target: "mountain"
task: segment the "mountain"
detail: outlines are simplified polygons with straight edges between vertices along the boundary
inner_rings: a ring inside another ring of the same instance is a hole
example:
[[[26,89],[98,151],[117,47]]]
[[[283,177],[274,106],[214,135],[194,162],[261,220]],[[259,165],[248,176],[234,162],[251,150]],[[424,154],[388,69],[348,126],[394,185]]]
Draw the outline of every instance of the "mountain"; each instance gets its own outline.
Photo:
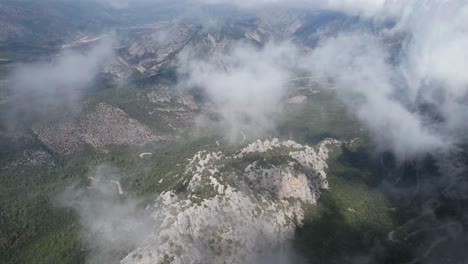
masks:
[[[443,185],[440,175],[456,166],[460,180],[466,159],[463,145],[456,150],[425,153],[408,159],[396,151],[430,137],[411,137],[420,130],[405,125],[446,124],[436,98],[441,89],[426,84],[433,97],[420,95],[415,101],[407,100],[401,64],[410,43],[407,32],[397,32],[396,23],[338,10],[274,6],[254,9],[196,2],[189,5],[184,1],[142,1],[0,0],[0,258],[7,263],[400,263],[431,263],[451,255],[450,244],[463,245],[464,194],[451,184]],[[390,140],[402,130],[408,138],[405,146]],[[360,39],[369,42],[356,48],[352,34],[366,32]],[[397,91],[378,86],[388,80],[401,85]],[[387,97],[405,106],[393,110],[394,104],[381,99]],[[415,113],[419,119],[404,118],[405,111]],[[389,118],[393,112],[385,107],[401,115],[394,119]],[[444,130],[435,125],[428,131]],[[344,34],[345,45],[338,44]],[[377,108],[360,108],[369,104]]]

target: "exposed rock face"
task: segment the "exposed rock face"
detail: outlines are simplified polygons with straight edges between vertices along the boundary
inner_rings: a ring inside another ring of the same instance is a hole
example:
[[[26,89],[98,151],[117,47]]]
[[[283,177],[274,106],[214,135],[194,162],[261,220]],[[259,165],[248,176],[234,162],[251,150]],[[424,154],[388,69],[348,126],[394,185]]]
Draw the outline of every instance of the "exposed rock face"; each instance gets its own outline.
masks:
[[[165,103],[170,103],[171,101],[172,95],[170,92],[170,87],[166,85],[162,85],[159,89],[150,91],[147,95],[149,101],[154,104]]]
[[[298,144],[292,141],[281,141],[274,139],[270,141],[257,141],[233,155],[227,155],[221,152],[212,152],[202,151],[196,154],[186,167],[185,174],[186,195],[179,195],[171,191],[161,194],[152,210],[155,227],[153,232],[141,246],[121,261],[122,264],[139,263],[143,264],[156,263],[258,263],[259,259],[272,253],[273,248],[282,248],[293,236],[296,225],[301,224],[303,213],[301,203],[315,203],[320,194],[320,188],[328,188],[325,171],[329,151],[328,146],[339,142],[332,140],[324,141],[315,148]],[[284,161],[273,165],[269,164],[265,166],[256,161],[241,168],[234,164],[249,162],[249,155],[273,154],[269,152],[281,153],[279,157],[284,157]]]
[[[37,135],[39,140],[42,142],[49,148],[53,151],[60,154],[65,155],[71,154],[82,150],[84,146],[84,142],[81,137],[81,132],[79,126],[79,122],[64,122],[57,124],[38,124],[33,127],[33,132]]]
[[[132,66],[125,61],[121,56],[114,56],[114,57],[105,61],[102,67],[102,72],[105,73],[109,74],[114,77],[114,79],[121,81],[124,80],[128,80],[132,75],[133,71]]]
[[[307,96],[302,95],[300,96],[296,96],[291,98],[286,101],[289,104],[299,104],[303,103],[308,100]]]
[[[103,148],[110,145],[142,145],[148,142],[159,139],[151,130],[143,125],[139,122],[131,118],[122,110],[104,103],[101,103],[97,105],[94,113],[83,116],[80,123],[83,129],[83,137],[85,142],[97,149]]]
[[[65,155],[74,153],[83,149],[85,145],[89,145],[99,151],[105,151],[105,148],[114,145],[142,145],[149,142],[163,139],[164,137],[158,135],[148,128],[139,122],[131,118],[122,110],[105,103],[99,103],[93,111],[83,113],[80,118],[76,121],[63,122],[58,124],[43,124],[37,125],[33,128],[39,139],[55,152]]]
[[[139,95],[138,98],[140,106],[144,106],[148,114],[158,119],[158,125],[166,130],[166,131],[171,130],[177,133],[179,133],[192,126],[196,120],[197,116],[201,113],[204,112],[207,107],[203,102],[197,101],[193,95],[188,92],[181,93],[176,91],[168,84],[159,84],[153,87],[152,87],[150,91]]]
[[[320,189],[324,189],[328,188],[328,184],[325,171],[327,167],[326,161],[328,157],[328,151],[327,144],[336,144],[339,142],[332,140],[328,140],[321,143],[318,147],[318,152],[310,146],[303,146],[292,141],[285,141],[281,142],[274,138],[272,141],[258,141],[251,144],[241,152],[240,157],[249,153],[258,152],[265,152],[277,148],[284,147],[293,149],[289,153],[289,157],[293,159],[285,166],[270,166],[266,168],[255,162],[250,165],[246,168],[244,176],[253,188],[265,192],[269,192],[280,199],[295,198],[307,203],[316,203],[320,193]]]
[[[296,149],[300,149],[304,147],[301,145],[295,142],[290,140],[286,141],[280,141],[276,138],[272,140],[266,140],[264,141],[258,140],[255,142],[250,144],[240,152],[241,153],[236,156],[240,158],[241,158],[246,154],[258,152],[261,153],[269,151],[275,149],[275,148],[284,147]]]
[[[183,24],[174,28],[170,28],[167,24],[154,28],[132,28],[132,40],[125,44],[129,47],[123,53],[124,59],[132,64],[142,73],[149,74],[153,74],[157,72],[163,64],[167,62],[171,59],[171,55],[176,54],[189,42],[191,37],[195,34],[198,29],[197,26],[190,24]],[[140,34],[134,34],[134,32],[140,32]]]

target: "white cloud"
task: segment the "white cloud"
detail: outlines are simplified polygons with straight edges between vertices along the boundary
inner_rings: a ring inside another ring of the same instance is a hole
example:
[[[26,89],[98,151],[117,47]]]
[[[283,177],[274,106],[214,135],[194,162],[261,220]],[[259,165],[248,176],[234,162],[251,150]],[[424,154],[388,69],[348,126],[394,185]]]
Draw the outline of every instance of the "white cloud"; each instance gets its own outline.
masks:
[[[182,63],[181,74],[188,74],[188,78],[182,85],[186,87],[198,86],[203,88],[216,107],[221,116],[221,126],[226,130],[227,136],[230,140],[236,140],[242,131],[247,134],[256,135],[274,130],[275,122],[275,117],[280,111],[280,102],[284,92],[283,83],[290,78],[291,70],[299,54],[297,48],[290,43],[277,44],[271,43],[262,48],[257,48],[244,44],[237,45],[233,51],[227,54],[218,55],[207,60],[201,60],[188,56]]]
[[[97,44],[85,52],[75,51],[68,50],[59,55],[50,62],[42,62],[19,65],[8,78],[12,88],[12,99],[13,105],[11,110],[12,122],[18,121],[15,118],[26,117],[49,117],[53,115],[60,114],[76,110],[79,106],[79,101],[82,97],[84,92],[92,83],[99,71],[102,63],[113,54],[112,39],[108,38],[102,40]]]
[[[119,190],[116,184],[119,180],[120,176],[116,169],[105,165],[101,165],[96,168],[94,172],[90,177],[90,185],[86,187],[73,186],[67,189],[57,197],[57,202],[61,206],[73,209],[78,216],[82,231],[82,238],[86,245],[86,249],[92,252],[87,257],[86,263],[114,263],[119,262],[123,252],[131,250],[139,246],[152,230],[153,224],[149,215],[140,205],[141,201],[133,199],[126,195],[119,194]]]
[[[300,56],[297,47],[290,43],[278,45],[271,44],[262,50],[241,45],[231,54],[203,61],[188,59],[184,70],[191,74],[187,84],[203,87],[219,109],[228,130],[235,134],[252,126],[247,120],[253,121],[259,130],[268,131],[274,127],[271,116],[278,113],[276,108],[284,91],[281,83],[290,76],[294,62],[313,75],[334,79],[339,95],[367,126],[381,149],[392,150],[402,159],[427,152],[446,149],[467,140],[464,132],[467,128],[467,105],[463,99],[467,96],[468,82],[468,49],[463,48],[468,46],[468,4],[461,1],[433,1],[429,0],[404,2],[396,1],[361,1],[328,1],[320,5],[345,9],[359,3],[373,11],[389,14],[396,10],[400,11],[394,27],[378,33],[361,31],[338,33],[337,37],[326,39],[308,56]],[[403,38],[403,46],[397,55],[381,37],[388,39]],[[265,0],[264,4],[284,2]],[[374,23],[379,23],[379,16]]]
[[[468,83],[467,62],[468,50],[462,47],[468,46],[468,4],[460,1],[445,2],[427,1],[414,1],[407,4],[395,28],[385,33],[390,37],[403,33],[405,37],[400,55],[390,54],[387,46],[377,35],[363,32],[341,33],[336,38],[325,40],[315,49],[311,58],[310,68],[315,74],[334,79],[343,100],[351,104],[361,119],[369,128],[376,142],[383,148],[393,150],[401,158],[451,147],[467,139],[462,136],[466,128],[467,114],[467,106],[463,99],[467,96]],[[354,105],[350,99],[354,96],[361,97],[362,101]],[[399,56],[398,64],[390,63],[390,56]]]
[[[370,130],[379,146],[383,149],[391,148],[402,157],[435,148],[439,148],[443,145],[440,139],[427,128],[423,126],[419,115],[406,108],[394,95],[396,89],[394,81],[397,76],[394,67],[386,62],[390,56],[379,39],[372,35],[360,32],[345,33],[321,43],[313,52],[307,65],[313,74],[325,79],[329,78],[333,79],[340,98],[349,105]]]

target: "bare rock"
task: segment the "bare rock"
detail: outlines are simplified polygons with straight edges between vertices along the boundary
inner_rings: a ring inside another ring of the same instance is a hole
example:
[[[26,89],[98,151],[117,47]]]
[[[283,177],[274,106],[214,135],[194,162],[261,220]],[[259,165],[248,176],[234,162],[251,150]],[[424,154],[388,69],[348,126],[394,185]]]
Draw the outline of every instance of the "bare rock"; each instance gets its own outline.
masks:
[[[154,133],[148,128],[136,120],[129,117],[123,110],[104,103],[101,103],[96,106],[95,112],[83,116],[80,121],[81,126],[83,130],[83,138],[86,143],[91,145],[96,149],[101,149],[111,145],[127,145],[138,146],[161,138]]]
[[[289,104],[299,104],[303,103],[308,99],[307,96],[303,96],[304,95],[300,96],[296,96],[291,98],[286,101]]]
[[[333,140],[327,140],[315,147],[301,145],[293,141],[283,141],[274,139],[263,141],[258,140],[233,155],[227,155],[222,152],[200,151],[189,161],[184,172],[187,194],[177,194],[171,191],[160,194],[154,206],[152,215],[155,225],[153,231],[148,237],[145,242],[121,261],[122,264],[144,264],[169,262],[174,264],[199,263],[257,263],[262,254],[267,254],[277,248],[281,248],[293,238],[296,226],[301,224],[303,217],[302,203],[315,203],[321,188],[328,188],[325,171],[330,144],[338,143]],[[264,153],[278,148],[287,148],[290,161],[267,169],[253,162],[243,171],[237,171],[238,175],[230,175],[237,180],[235,184],[227,180],[231,160],[241,160],[251,153]],[[272,198],[272,186],[275,194]]]
[[[158,135],[150,129],[136,120],[131,118],[122,110],[105,103],[99,103],[93,111],[85,112],[75,121],[63,122],[56,124],[43,123],[35,125],[33,128],[39,139],[51,149],[56,152],[63,155],[68,155],[83,150],[86,145],[91,145],[96,151],[106,151],[106,148],[113,145],[128,146],[138,146],[143,145],[149,142],[161,140],[166,137]]]

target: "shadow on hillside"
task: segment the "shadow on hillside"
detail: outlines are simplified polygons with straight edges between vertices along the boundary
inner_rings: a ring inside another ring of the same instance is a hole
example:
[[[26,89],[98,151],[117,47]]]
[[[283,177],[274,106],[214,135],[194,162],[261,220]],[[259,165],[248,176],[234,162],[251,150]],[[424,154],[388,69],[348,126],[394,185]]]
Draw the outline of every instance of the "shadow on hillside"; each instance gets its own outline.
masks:
[[[379,225],[379,220],[375,220],[374,215],[361,215],[355,218],[349,216],[349,210],[346,200],[354,186],[359,186],[360,190],[375,190],[382,180],[386,163],[392,164],[390,160],[381,161],[389,157],[374,157],[369,150],[364,147],[352,150],[342,145],[342,153],[331,161],[329,172],[330,189],[323,192],[317,204],[307,209],[303,226],[296,228],[294,244],[295,248],[306,257],[309,263],[404,263],[412,258],[406,250],[395,245],[389,245],[387,238],[388,230]],[[340,182],[339,188],[334,188],[334,182]],[[384,211],[378,211],[368,211],[373,214],[381,213]],[[358,199],[352,203],[362,203]],[[360,212],[354,212],[358,214],[365,214]]]

